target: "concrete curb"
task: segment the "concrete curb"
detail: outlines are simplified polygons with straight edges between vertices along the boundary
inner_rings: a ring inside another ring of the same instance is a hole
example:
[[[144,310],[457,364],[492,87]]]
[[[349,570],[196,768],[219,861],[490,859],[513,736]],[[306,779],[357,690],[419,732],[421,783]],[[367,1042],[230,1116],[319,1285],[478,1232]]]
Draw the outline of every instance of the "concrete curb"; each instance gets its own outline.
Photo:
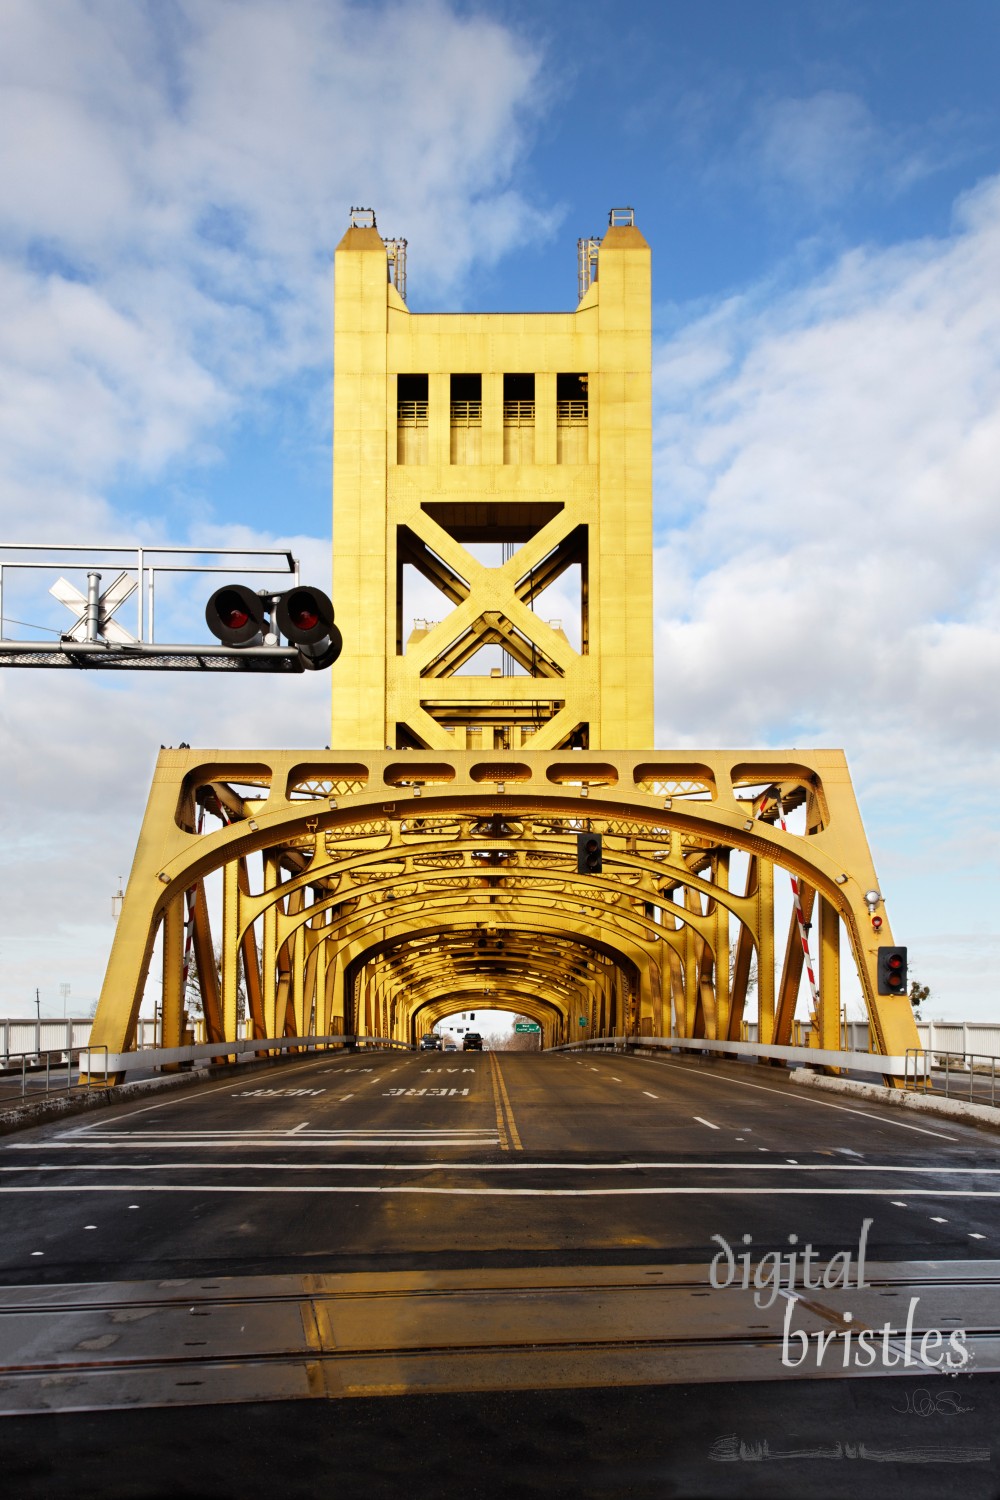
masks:
[[[788,1075],[791,1082],[829,1092],[833,1092],[934,1116],[1000,1129],[1000,1109],[935,1095],[891,1088],[869,1083],[820,1075],[807,1068],[797,1068]]]

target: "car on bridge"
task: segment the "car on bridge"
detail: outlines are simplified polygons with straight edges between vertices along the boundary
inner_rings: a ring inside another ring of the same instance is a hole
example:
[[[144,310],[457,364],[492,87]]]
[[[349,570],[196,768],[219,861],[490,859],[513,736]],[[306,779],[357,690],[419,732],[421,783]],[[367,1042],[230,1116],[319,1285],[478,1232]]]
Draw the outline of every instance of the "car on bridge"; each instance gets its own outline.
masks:
[[[423,1035],[420,1042],[420,1050],[442,1050],[442,1043],[440,1037],[432,1033]]]
[[[481,1034],[469,1031],[465,1034],[463,1042],[463,1050],[483,1050],[483,1044]]]

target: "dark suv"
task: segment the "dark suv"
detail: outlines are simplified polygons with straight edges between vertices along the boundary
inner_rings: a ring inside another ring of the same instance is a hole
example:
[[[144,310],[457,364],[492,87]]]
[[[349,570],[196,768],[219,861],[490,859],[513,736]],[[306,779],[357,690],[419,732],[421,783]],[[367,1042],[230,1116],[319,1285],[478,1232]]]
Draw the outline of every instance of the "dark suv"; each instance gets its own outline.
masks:
[[[442,1045],[441,1038],[434,1034],[426,1034],[421,1037],[419,1050],[441,1050]]]
[[[483,1050],[482,1034],[471,1032],[465,1034],[463,1045],[463,1050]]]

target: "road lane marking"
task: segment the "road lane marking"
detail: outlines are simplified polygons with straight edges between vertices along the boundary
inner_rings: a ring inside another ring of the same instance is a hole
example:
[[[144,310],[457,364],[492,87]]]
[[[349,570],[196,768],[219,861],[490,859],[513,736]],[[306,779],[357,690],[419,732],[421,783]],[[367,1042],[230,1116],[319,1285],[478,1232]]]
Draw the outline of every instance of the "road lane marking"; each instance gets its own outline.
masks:
[[[179,1089],[169,1098],[154,1104],[143,1106],[119,1117],[123,1121],[145,1113],[179,1103],[197,1101],[217,1092],[231,1090],[240,1080],[235,1078],[210,1088],[201,1088]],[[282,1076],[316,1067],[316,1059],[314,1058],[300,1064],[289,1067]],[[92,1125],[77,1127],[66,1135],[81,1135],[97,1128],[100,1122],[96,1120]]]
[[[932,1221],[937,1223],[942,1224],[949,1222],[947,1219],[937,1216],[931,1216]]]
[[[230,1166],[239,1172],[708,1172],[845,1172],[863,1178],[867,1173],[886,1172],[916,1173],[948,1179],[962,1172],[982,1176],[996,1176],[996,1169],[968,1167],[795,1167],[763,1161],[593,1161],[408,1161],[322,1161],[318,1163],[275,1163],[271,1161],[235,1161]],[[401,1142],[432,1146],[495,1146],[495,1131],[423,1131],[415,1129],[395,1131],[390,1141],[372,1131],[315,1131],[316,1140],[297,1136],[294,1146],[396,1146]],[[114,1163],[114,1172],[178,1172],[230,1165],[227,1157],[210,1163],[187,1161],[145,1161],[141,1163]],[[108,1163],[26,1163],[21,1167],[0,1167],[0,1173],[85,1172],[108,1172]],[[171,1144],[188,1150],[194,1146],[289,1146],[288,1136],[280,1136],[270,1140],[228,1140],[222,1143],[211,1140],[182,1140]],[[893,1199],[895,1208],[908,1208],[902,1199]],[[879,1188],[879,1193],[899,1193],[897,1188]],[[915,1193],[947,1190],[915,1188]]]
[[[720,1127],[704,1118],[697,1116],[692,1117],[698,1122],[711,1129],[718,1130]]]
[[[969,1232],[969,1237],[978,1240],[983,1240],[987,1237],[981,1234],[973,1232]]]
[[[698,1079],[718,1083],[726,1083],[776,1094],[785,1099],[804,1104],[811,1104],[857,1115],[875,1120],[880,1123],[890,1125],[947,1140],[956,1142],[960,1139],[940,1132],[846,1106],[837,1105],[802,1094],[793,1093],[705,1072],[698,1072]],[[692,1070],[683,1066],[652,1059],[639,1059],[651,1063],[655,1066],[672,1068],[692,1078]]]
[[[498,1140],[503,1151],[509,1151],[510,1145],[507,1133],[498,1081],[496,1068],[492,1066],[494,1055],[491,1051],[491,1082],[495,1113]]]
[[[520,1152],[523,1148],[516,1124],[513,1111],[497,1054],[491,1050],[489,1055],[494,1072],[495,1084],[498,1089],[503,1102],[506,1120],[507,1132],[514,1149]]]
[[[613,1081],[622,1081],[620,1078],[615,1075],[611,1075]]]
[[[302,1122],[301,1124],[288,1132],[289,1137],[296,1135],[307,1128],[308,1122]]]
[[[352,1184],[348,1186],[299,1184],[291,1185],[176,1183],[131,1183],[52,1184],[31,1186],[0,1186],[0,1196],[111,1192],[120,1193],[203,1193],[232,1194],[238,1193],[279,1194],[385,1194],[451,1196],[571,1197],[688,1196],[718,1197],[759,1196],[875,1198],[886,1196],[892,1190],[869,1188],[841,1188],[713,1187],[656,1186],[590,1188],[460,1187]],[[917,1189],[915,1195],[927,1198],[1000,1198],[1000,1191]],[[447,1164],[441,1164],[440,1169],[448,1170]]]
[[[642,1091],[645,1096],[653,1099],[657,1099],[660,1097],[655,1094],[645,1090]]]
[[[999,1169],[893,1165],[799,1164],[793,1167],[784,1163],[643,1161],[607,1162],[449,1162],[448,1171],[540,1171],[585,1172],[667,1170],[674,1172],[801,1173],[827,1172],[860,1175],[882,1173],[952,1177],[956,1175],[996,1176]],[[374,1145],[393,1145],[401,1138],[431,1145],[446,1143],[477,1145],[496,1141],[493,1130],[424,1130],[416,1127],[391,1131],[314,1131],[290,1141],[287,1135],[276,1134],[263,1140],[255,1136],[237,1137],[220,1142],[213,1138],[174,1138],[154,1143],[157,1150],[211,1148],[221,1145],[266,1146],[306,1148],[359,1142]],[[107,1164],[63,1163],[58,1164],[30,1163],[17,1166],[0,1166],[0,1173],[87,1171],[107,1170]],[[119,1139],[86,1145],[89,1150],[153,1149],[139,1139]],[[165,1166],[192,1167],[192,1162],[161,1163],[115,1166],[115,1170],[162,1170]],[[384,1164],[384,1170],[408,1171],[437,1170],[438,1163],[419,1164]],[[264,1170],[281,1170],[281,1164],[219,1162],[212,1165]],[[383,1169],[379,1163],[327,1163],[330,1170]],[[11,1145],[7,1150],[57,1149],[55,1145]],[[289,1163],[289,1170],[314,1170],[313,1166],[298,1168]],[[903,1200],[893,1200],[894,1206],[908,1207]]]

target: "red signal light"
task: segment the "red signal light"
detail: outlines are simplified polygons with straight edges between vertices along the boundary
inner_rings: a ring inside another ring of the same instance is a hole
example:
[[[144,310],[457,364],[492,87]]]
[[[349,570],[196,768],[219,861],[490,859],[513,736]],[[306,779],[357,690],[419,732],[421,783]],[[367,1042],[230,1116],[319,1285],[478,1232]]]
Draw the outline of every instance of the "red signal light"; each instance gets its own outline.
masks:
[[[296,609],[293,604],[289,611],[290,618],[295,627],[300,630],[307,631],[313,630],[319,623],[319,616],[317,612],[305,605],[301,605]]]
[[[875,915],[871,919],[873,928],[876,932],[880,930],[883,924],[883,920],[881,916]]]
[[[242,647],[259,644],[266,626],[265,606],[259,595],[243,585],[228,585],[216,591],[206,605],[206,621],[213,634],[227,646]]]
[[[877,993],[885,995],[897,995],[905,991],[907,980],[907,951],[905,947],[879,947],[877,957]]]

